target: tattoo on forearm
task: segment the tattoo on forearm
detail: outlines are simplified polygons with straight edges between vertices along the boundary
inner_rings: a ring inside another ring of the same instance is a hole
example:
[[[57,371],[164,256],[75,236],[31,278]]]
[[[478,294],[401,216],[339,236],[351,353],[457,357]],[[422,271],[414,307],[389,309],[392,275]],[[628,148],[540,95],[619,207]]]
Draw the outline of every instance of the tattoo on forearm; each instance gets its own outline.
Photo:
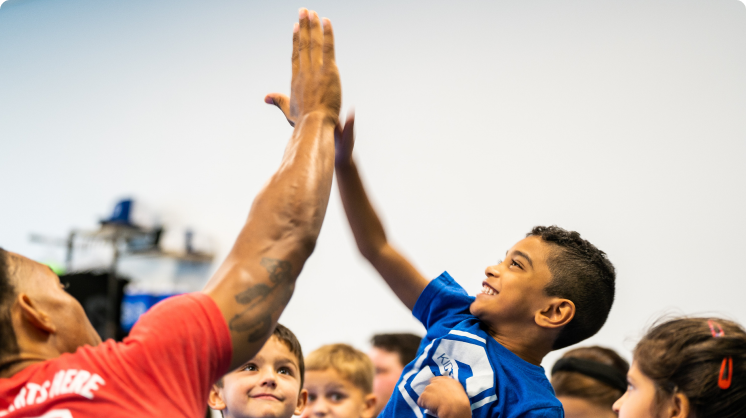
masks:
[[[265,284],[258,284],[236,295],[235,299],[239,304],[246,305],[259,298],[266,298],[266,296],[270,294],[272,288],[271,288]]]
[[[258,342],[270,332],[272,321],[272,314],[286,304],[292,295],[292,264],[288,261],[269,258],[262,258],[260,264],[267,270],[272,286],[263,283],[257,284],[237,294],[234,299],[241,305],[247,305],[245,309],[233,317],[229,323],[229,330],[248,334],[248,342]],[[255,312],[256,307],[267,300],[277,289],[280,293],[269,300],[269,306],[264,306],[262,312]]]
[[[291,274],[291,265],[289,261],[266,258],[261,259],[261,264],[270,274],[270,280],[275,283],[286,281],[290,278]]]

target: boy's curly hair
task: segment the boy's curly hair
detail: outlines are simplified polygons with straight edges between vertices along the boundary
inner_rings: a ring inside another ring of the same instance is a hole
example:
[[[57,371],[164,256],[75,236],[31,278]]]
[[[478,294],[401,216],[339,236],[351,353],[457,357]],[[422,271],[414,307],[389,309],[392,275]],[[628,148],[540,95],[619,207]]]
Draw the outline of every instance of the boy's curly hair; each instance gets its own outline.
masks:
[[[605,253],[586,240],[581,238],[579,233],[555,226],[536,226],[526,236],[537,236],[552,246],[553,250],[547,262],[552,278],[544,290],[547,295],[568,299],[574,303],[576,308],[575,316],[562,330],[553,345],[553,349],[560,349],[584,340],[595,334],[605,323],[614,300],[615,290],[615,270]]]

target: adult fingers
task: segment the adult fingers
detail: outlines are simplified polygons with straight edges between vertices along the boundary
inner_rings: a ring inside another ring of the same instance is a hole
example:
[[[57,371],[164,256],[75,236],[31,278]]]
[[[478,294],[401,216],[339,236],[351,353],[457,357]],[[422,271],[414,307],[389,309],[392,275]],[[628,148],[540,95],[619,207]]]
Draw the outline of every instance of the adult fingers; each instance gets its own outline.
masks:
[[[293,29],[293,48],[291,60],[292,64],[292,73],[291,84],[296,78],[299,68],[299,24],[295,22]]]
[[[321,23],[317,13],[314,11],[310,11],[310,51],[311,65],[315,68],[320,68],[323,64],[323,52],[324,34],[321,27]]]
[[[335,60],[334,39],[333,31],[331,23],[328,18],[323,18],[323,34],[324,38],[323,43],[323,59],[325,63],[329,63]]]
[[[299,12],[298,52],[299,54],[299,66],[303,69],[308,69],[310,64],[309,46],[310,42],[309,13],[307,9],[301,8]]]
[[[289,109],[289,105],[290,101],[288,97],[284,95],[277,93],[271,93],[266,95],[264,101],[268,104],[273,104],[281,110],[291,126],[295,126],[295,122],[291,119]]]

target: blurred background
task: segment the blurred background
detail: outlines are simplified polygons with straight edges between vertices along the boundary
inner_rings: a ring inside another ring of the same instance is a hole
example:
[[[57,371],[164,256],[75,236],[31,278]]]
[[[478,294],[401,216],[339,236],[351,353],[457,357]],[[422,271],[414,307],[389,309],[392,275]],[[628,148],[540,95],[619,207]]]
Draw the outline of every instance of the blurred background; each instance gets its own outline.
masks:
[[[643,330],[663,314],[716,314],[746,323],[746,239],[746,8],[739,0],[506,1],[246,2],[67,0],[7,0],[0,10],[0,245],[69,274],[82,271],[97,273],[101,283],[126,278],[119,293],[104,286],[98,310],[123,297],[123,312],[103,313],[132,321],[153,302],[170,294],[199,290],[223,260],[245,220],[255,194],[277,168],[291,130],[279,110],[262,102],[266,92],[289,92],[291,33],[300,6],[312,8],[333,21],[343,89],[343,111],[356,107],[357,162],[391,239],[427,277],[435,277],[446,269],[472,294],[479,290],[485,267],[496,262],[534,226],[555,224],[577,231],[606,252],[618,270],[617,300],[604,329],[585,343],[612,347],[627,357]],[[319,242],[280,321],[297,334],[306,353],[326,343],[347,342],[366,351],[372,333],[395,331],[425,332],[356,250],[335,187]],[[551,353],[544,361],[548,369],[561,353]]]

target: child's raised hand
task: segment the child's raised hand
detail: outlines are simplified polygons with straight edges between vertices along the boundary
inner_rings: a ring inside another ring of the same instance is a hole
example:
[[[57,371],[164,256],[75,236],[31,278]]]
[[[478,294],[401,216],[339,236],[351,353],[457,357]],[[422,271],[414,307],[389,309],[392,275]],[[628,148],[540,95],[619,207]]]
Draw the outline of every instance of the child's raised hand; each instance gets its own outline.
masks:
[[[352,153],[354,146],[355,139],[354,136],[354,122],[355,118],[353,110],[349,110],[344,126],[341,125],[341,122],[337,124],[335,131],[335,166],[341,166],[349,165],[352,160]]]
[[[469,399],[464,389],[458,381],[449,377],[443,376],[437,376],[432,378],[420,396],[417,403],[421,408],[425,408],[432,414],[440,418],[471,418],[471,407]]]

